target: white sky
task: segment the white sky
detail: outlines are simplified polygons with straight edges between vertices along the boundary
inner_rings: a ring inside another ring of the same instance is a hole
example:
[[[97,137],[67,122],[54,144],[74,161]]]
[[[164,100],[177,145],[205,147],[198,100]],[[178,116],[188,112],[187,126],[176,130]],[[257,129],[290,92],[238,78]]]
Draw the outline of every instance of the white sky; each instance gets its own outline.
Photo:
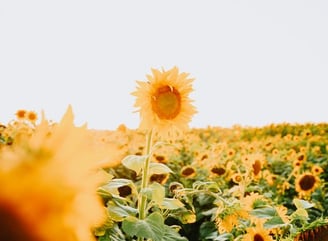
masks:
[[[327,89],[328,71],[328,1],[277,0],[273,1],[245,1],[141,0],[121,1],[100,0],[80,1],[64,0],[50,1],[2,0],[0,4],[0,122],[5,123],[14,118],[14,113],[20,108],[38,111],[44,110],[47,118],[58,122],[66,110],[68,105],[72,105],[77,125],[87,123],[90,128],[101,129],[116,129],[121,122],[132,128],[137,128],[139,121],[138,113],[134,113],[134,98],[130,93],[136,89],[136,80],[144,80],[152,67],[169,69],[176,66],[194,78],[194,91],[191,96],[198,111],[191,123],[192,127],[222,126],[227,127],[237,124],[255,126],[284,122],[328,122],[328,93]]]

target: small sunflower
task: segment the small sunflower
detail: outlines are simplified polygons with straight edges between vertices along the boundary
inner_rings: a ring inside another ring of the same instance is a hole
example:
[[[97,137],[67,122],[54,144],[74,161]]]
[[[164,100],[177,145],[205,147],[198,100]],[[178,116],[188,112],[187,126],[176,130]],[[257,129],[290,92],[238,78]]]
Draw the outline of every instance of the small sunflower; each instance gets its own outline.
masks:
[[[150,180],[148,181],[152,182],[156,182],[159,183],[163,185],[166,183],[169,178],[169,173],[166,173],[162,174],[153,174],[150,176]]]
[[[317,176],[309,172],[307,172],[297,176],[295,180],[295,188],[298,193],[300,197],[307,197],[312,194],[313,191],[319,186],[320,180]]]
[[[27,120],[31,122],[31,123],[35,123],[37,121],[38,117],[36,112],[34,111],[28,111],[26,114],[26,116]]]
[[[250,193],[244,197],[242,197],[240,201],[241,205],[245,211],[250,212],[255,208],[259,207],[257,206],[262,206],[266,204],[266,200],[264,196],[260,194],[252,192]]]
[[[215,223],[217,228],[220,233],[231,232],[234,227],[238,226],[240,219],[247,219],[250,215],[237,203],[232,204],[232,205],[224,207],[219,207],[217,210],[217,216],[215,220]]]
[[[216,165],[214,166],[210,169],[210,170],[212,174],[219,176],[224,176],[222,175],[226,174],[227,170],[226,169],[223,165]]]
[[[190,122],[191,118],[196,112],[195,107],[191,104],[192,100],[190,100],[189,95],[192,91],[192,85],[193,79],[189,78],[187,73],[179,73],[178,67],[173,67],[172,69],[165,71],[164,69],[161,71],[156,69],[152,69],[152,75],[147,75],[148,82],[137,81],[138,86],[136,91],[131,94],[137,97],[136,98],[135,107],[137,107],[141,117],[140,126],[139,126],[141,130],[152,130],[159,135],[164,137],[175,136],[188,128],[188,123]]]
[[[226,214],[224,218],[220,218],[218,217],[216,221],[216,225],[220,233],[231,232],[234,227],[239,223],[238,216],[238,214],[236,213],[232,213],[228,215],[227,216]]]
[[[235,183],[236,184],[238,184],[242,182],[243,178],[242,174],[238,173],[234,173],[231,177],[231,181]]]
[[[273,241],[273,238],[270,236],[269,231],[269,230],[264,229],[263,224],[262,226],[261,222],[257,222],[256,226],[254,227],[250,227],[246,229],[247,233],[244,236],[242,240],[243,241]]]
[[[321,167],[317,165],[313,165],[311,169],[311,172],[315,175],[319,175],[324,171],[322,167],[321,169]]]
[[[182,177],[187,178],[192,178],[196,176],[196,172],[195,168],[192,168],[194,167],[187,165],[189,166],[185,166],[181,169],[180,173]]]
[[[17,111],[16,114],[15,113],[17,119],[19,120],[23,120],[27,117],[26,116],[27,111],[23,109],[21,109]]]

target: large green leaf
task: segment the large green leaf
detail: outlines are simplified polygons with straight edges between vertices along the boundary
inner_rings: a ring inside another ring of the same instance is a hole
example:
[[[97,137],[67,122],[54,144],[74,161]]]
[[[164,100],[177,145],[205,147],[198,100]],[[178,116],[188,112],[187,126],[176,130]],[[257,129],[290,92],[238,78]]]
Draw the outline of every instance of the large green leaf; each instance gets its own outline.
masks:
[[[135,236],[150,239],[154,241],[162,241],[166,230],[165,227],[164,222],[164,218],[158,213],[157,212],[150,214],[145,220],[139,220],[139,219],[133,216],[128,217],[123,221],[122,228],[125,233],[132,237]]]
[[[125,236],[122,231],[118,226],[116,223],[112,228],[108,228],[103,236],[98,237],[98,241],[126,241]]]
[[[138,176],[140,172],[144,166],[145,160],[149,157],[146,155],[141,156],[137,155],[128,155],[122,160],[122,164],[129,169],[130,169],[136,172],[136,173]]]
[[[149,172],[149,174],[150,176],[154,174],[162,174],[171,173],[173,172],[169,167],[164,164],[160,163],[150,163]]]
[[[184,206],[184,204],[180,201],[178,199],[170,198],[163,198],[162,202],[160,206],[161,208],[166,209],[172,210],[180,208]]]
[[[160,205],[162,203],[165,196],[165,188],[163,186],[156,182],[154,182],[148,187],[151,189],[152,193],[151,198],[156,204]]]
[[[293,202],[297,209],[302,209],[300,208],[306,209],[314,207],[315,205],[305,200],[295,198],[293,201]]]
[[[271,207],[264,207],[266,208],[261,208],[255,209],[251,211],[251,214],[259,218],[271,218],[277,215],[276,209]]]
[[[121,204],[118,202],[110,201],[107,203],[107,207],[108,213],[111,218],[112,219],[117,222],[123,221],[126,217],[133,215],[135,215],[138,213],[137,209],[134,208],[126,205]]]
[[[268,229],[279,228],[284,227],[282,226],[286,226],[286,225],[283,220],[278,216],[276,216],[268,220],[264,223],[264,227]]]
[[[290,216],[291,218],[297,220],[295,219],[303,220],[304,222],[308,220],[308,211],[307,213],[306,209],[302,208],[298,208],[297,210],[293,212]]]

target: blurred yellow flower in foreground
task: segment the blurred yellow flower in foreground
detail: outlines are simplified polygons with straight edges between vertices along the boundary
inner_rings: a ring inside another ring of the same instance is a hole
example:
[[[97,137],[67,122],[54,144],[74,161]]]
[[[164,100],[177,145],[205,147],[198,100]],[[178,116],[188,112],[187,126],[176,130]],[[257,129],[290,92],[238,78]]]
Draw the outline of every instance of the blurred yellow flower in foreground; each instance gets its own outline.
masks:
[[[136,91],[131,94],[137,97],[135,107],[139,108],[140,115],[141,119],[140,124],[140,129],[144,130],[148,130],[152,129],[156,133],[164,137],[174,136],[184,130],[188,129],[188,123],[190,122],[192,115],[196,113],[196,108],[190,103],[192,102],[189,97],[189,94],[193,91],[191,83],[192,84],[193,79],[188,78],[189,73],[179,73],[177,66],[167,71],[163,70],[152,69],[152,75],[147,75],[148,82],[137,81],[138,86]]]
[[[75,127],[73,123],[74,117],[70,106],[60,123],[52,125],[43,117],[40,124],[36,126],[32,135],[20,139],[12,145],[1,148],[0,153],[0,240],[51,241],[63,240],[68,241],[85,241],[94,240],[91,230],[95,225],[100,225],[104,217],[103,206],[96,193],[96,189],[100,181],[96,174],[97,166],[100,157],[88,147],[87,131],[86,127]]]

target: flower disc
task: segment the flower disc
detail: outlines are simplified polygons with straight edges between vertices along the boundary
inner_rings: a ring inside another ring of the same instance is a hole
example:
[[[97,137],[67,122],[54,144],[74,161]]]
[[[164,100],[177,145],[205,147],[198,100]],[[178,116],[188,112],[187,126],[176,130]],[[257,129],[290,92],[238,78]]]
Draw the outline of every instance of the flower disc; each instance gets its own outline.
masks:
[[[169,120],[173,119],[180,113],[181,107],[181,97],[179,92],[173,87],[168,86],[164,86],[159,88],[158,88],[152,99],[152,109],[157,115],[160,119],[165,119]]]

